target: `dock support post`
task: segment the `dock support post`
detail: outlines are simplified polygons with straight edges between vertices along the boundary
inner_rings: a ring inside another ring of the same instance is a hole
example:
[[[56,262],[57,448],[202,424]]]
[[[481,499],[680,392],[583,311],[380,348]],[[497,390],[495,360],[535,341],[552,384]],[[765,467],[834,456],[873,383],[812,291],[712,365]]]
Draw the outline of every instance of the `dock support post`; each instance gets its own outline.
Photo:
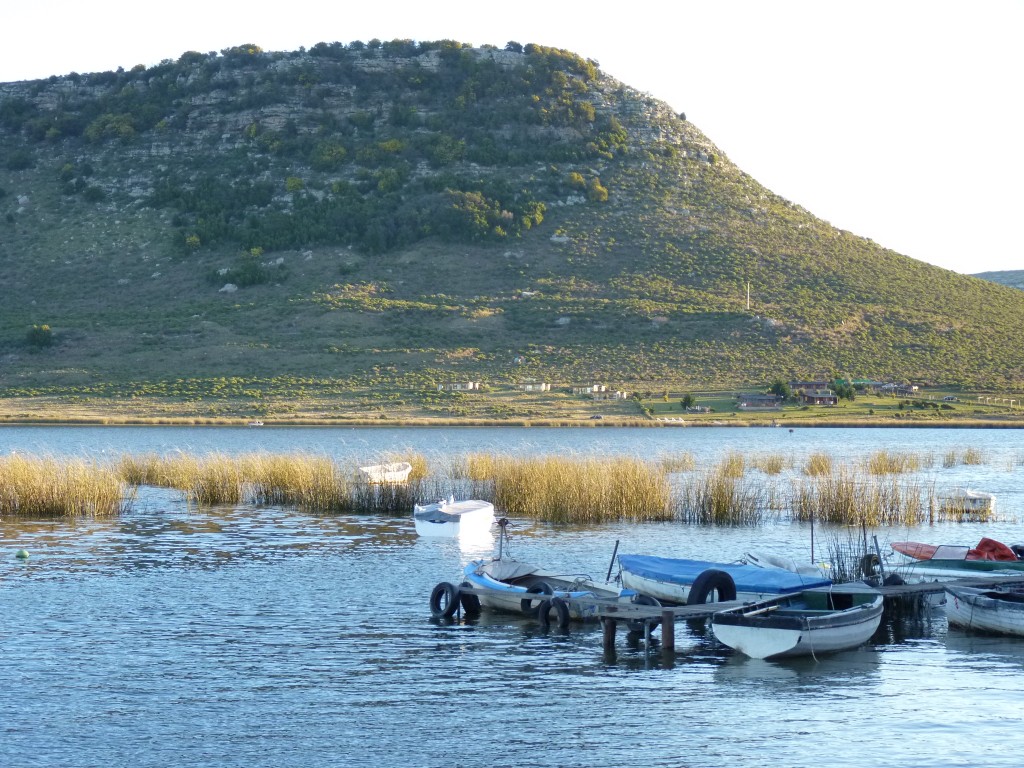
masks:
[[[673,613],[669,610],[662,611],[661,622],[661,632],[662,648],[664,652],[674,652],[675,648],[675,641],[674,637],[675,621]]]
[[[605,617],[602,619],[603,637],[603,647],[604,653],[612,658],[615,656],[615,645],[616,623],[615,618]]]

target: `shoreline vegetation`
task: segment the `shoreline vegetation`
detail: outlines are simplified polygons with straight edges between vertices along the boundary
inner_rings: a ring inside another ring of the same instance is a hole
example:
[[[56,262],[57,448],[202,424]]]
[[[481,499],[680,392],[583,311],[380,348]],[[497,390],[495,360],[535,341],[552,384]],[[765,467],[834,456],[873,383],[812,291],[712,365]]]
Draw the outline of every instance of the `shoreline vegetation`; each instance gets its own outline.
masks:
[[[129,513],[141,487],[175,488],[189,505],[287,505],[312,513],[410,514],[414,503],[450,496],[491,500],[500,514],[556,525],[646,522],[733,526],[791,521],[862,527],[911,526],[939,521],[988,520],[989,514],[944,510],[934,479],[921,478],[922,470],[986,463],[986,456],[975,448],[943,454],[880,451],[864,457],[837,460],[822,452],[800,460],[782,452],[761,454],[730,453],[714,464],[702,464],[687,451],[649,459],[477,454],[447,457],[433,465],[422,454],[377,456],[376,461],[407,461],[414,467],[407,482],[398,484],[369,483],[358,468],[375,460],[339,462],[324,455],[293,453],[123,455],[103,460],[13,454],[0,457],[0,518],[11,519],[114,517]],[[1024,455],[1013,462],[1024,465]]]
[[[344,396],[313,396],[280,392],[272,396],[235,397],[79,396],[71,394],[0,396],[0,425],[178,426],[417,427],[649,427],[670,428],[716,426],[804,428],[823,427],[889,427],[1024,428],[1024,396],[935,388],[900,397],[865,393],[827,405],[807,405],[792,397],[776,408],[749,408],[750,394],[760,389],[752,384],[744,392],[733,390],[686,391],[670,387],[636,392],[615,400],[598,400],[566,390],[530,393],[507,388],[471,392],[353,391]]]

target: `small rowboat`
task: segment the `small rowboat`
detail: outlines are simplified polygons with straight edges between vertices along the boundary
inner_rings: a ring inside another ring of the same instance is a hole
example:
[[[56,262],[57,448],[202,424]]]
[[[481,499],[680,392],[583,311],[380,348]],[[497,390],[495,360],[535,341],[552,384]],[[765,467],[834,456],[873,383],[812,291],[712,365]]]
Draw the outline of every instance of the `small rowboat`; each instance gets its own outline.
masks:
[[[945,588],[946,598],[945,609],[949,624],[971,629],[1024,637],[1024,592],[948,586]]]
[[[880,625],[883,609],[883,597],[879,591],[865,584],[853,583],[813,589],[718,612],[711,618],[713,634],[723,644],[753,658],[763,659],[824,654],[856,648],[870,639]]]

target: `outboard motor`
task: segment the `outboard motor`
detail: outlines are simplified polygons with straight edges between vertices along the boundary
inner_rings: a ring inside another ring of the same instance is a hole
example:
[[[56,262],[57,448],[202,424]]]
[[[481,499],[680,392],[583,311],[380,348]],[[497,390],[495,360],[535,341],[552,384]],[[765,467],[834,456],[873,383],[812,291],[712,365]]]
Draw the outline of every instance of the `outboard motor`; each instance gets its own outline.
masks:
[[[1011,545],[1010,549],[1016,554],[1018,560],[1024,560],[1024,545],[1020,544],[1015,545]]]

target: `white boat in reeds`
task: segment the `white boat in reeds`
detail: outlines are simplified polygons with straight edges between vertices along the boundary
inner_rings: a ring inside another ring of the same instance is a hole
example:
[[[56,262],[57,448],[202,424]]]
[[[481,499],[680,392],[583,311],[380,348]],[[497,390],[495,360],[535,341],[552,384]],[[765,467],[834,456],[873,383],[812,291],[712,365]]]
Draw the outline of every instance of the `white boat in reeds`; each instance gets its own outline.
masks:
[[[490,502],[479,500],[469,500],[455,501],[452,497],[434,503],[423,505],[415,504],[413,514],[416,531],[421,536],[440,536],[452,538],[462,536],[466,536],[488,532],[494,522],[494,507]]]
[[[370,483],[377,484],[402,483],[407,480],[412,470],[411,464],[407,462],[393,462],[361,467],[359,469]]]
[[[946,595],[945,610],[949,624],[969,629],[1024,637],[1024,592],[974,588],[957,586],[945,586]]]
[[[712,629],[716,638],[725,645],[753,658],[764,659],[797,656],[813,656],[856,648],[870,639],[880,624],[883,611],[883,597],[879,591],[861,582],[808,590],[717,612],[712,617]]]
[[[991,493],[965,488],[954,488],[952,491],[939,499],[940,510],[944,513],[952,515],[966,515],[987,516],[994,513],[996,497]]]

